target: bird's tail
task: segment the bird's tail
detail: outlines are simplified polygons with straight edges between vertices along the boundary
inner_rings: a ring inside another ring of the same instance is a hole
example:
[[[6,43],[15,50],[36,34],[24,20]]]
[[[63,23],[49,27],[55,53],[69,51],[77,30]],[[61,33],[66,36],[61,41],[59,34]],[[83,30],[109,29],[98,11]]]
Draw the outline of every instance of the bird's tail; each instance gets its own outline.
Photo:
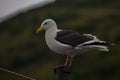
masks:
[[[101,51],[109,51],[109,47],[112,46],[114,46],[119,45],[114,43],[103,41],[100,42],[95,42],[91,44],[96,45],[97,45],[98,49]]]
[[[112,46],[117,45],[117,44],[109,42],[103,41],[97,41],[95,42],[94,42],[86,44],[84,45],[95,45],[108,46]]]
[[[108,46],[115,46],[117,44],[113,43],[104,41],[102,42],[97,42],[101,45]]]
[[[89,46],[90,44],[90,46],[95,48],[101,51],[109,51],[108,47],[117,45],[117,44],[109,42],[103,41],[95,41],[97,42],[87,43],[89,44],[84,44],[84,46]]]

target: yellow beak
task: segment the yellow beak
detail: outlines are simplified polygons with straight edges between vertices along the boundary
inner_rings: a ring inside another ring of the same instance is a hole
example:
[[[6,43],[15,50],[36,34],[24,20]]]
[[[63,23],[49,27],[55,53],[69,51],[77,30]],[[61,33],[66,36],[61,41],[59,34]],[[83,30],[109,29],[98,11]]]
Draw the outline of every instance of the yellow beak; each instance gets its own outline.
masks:
[[[37,34],[43,30],[43,28],[41,27],[37,29],[36,32]]]

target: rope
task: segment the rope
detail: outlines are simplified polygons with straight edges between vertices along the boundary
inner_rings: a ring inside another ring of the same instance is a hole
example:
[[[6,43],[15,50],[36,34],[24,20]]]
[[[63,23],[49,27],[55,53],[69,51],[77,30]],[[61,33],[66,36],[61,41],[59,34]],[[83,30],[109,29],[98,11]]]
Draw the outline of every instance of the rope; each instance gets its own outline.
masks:
[[[19,73],[14,72],[4,68],[0,68],[0,71],[3,71],[11,74],[19,77],[24,78],[28,80],[35,80],[35,79],[24,75]]]

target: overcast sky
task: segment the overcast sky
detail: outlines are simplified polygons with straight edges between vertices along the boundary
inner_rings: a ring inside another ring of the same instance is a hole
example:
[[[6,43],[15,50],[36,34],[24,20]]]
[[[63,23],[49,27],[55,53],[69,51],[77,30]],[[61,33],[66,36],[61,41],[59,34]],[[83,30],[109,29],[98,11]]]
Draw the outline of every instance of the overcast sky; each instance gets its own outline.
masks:
[[[56,0],[0,0],[0,22],[1,22],[6,19],[18,14],[25,11],[29,10],[29,7],[35,6],[33,7],[37,6],[35,7],[40,6],[41,6],[46,3],[54,2]]]

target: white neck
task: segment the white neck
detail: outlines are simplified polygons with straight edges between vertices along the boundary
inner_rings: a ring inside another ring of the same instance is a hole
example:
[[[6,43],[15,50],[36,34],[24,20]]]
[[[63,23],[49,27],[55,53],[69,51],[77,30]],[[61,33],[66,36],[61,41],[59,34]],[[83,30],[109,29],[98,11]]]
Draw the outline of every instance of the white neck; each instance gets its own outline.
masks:
[[[56,25],[54,28],[54,26],[46,30],[46,33],[51,34],[59,30],[57,29]]]

